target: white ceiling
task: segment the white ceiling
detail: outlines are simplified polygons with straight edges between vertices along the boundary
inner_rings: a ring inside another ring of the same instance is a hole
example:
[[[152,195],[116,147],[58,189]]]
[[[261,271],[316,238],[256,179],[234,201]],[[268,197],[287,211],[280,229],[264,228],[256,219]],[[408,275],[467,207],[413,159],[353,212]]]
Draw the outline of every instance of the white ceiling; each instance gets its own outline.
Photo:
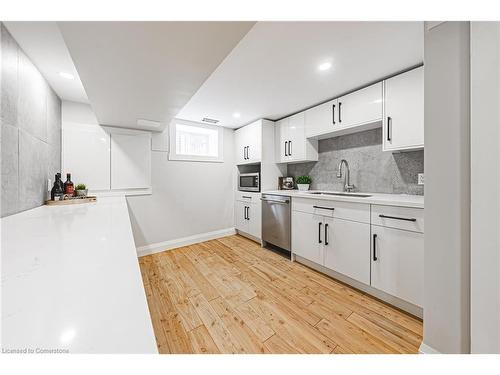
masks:
[[[246,35],[212,74],[178,114],[179,118],[196,121],[208,117],[220,120],[221,125],[236,128],[260,118],[276,119],[280,118],[415,65],[423,61],[424,22],[258,22]],[[329,60],[333,66],[329,71],[318,71],[318,64]],[[241,114],[239,119],[232,117],[235,111]]]
[[[138,119],[143,119],[161,122],[163,127],[175,116],[234,47],[255,23],[252,22],[59,22],[58,24],[83,83],[92,107],[100,124],[136,128]]]
[[[277,119],[423,62],[423,22],[128,22],[4,22],[8,29],[62,99],[80,102],[89,102],[101,124],[137,128],[149,128],[137,125],[138,118],[161,122],[161,127],[150,130],[160,130],[174,117],[197,121],[207,117],[220,120],[220,125],[236,128],[260,118]],[[318,71],[317,66],[324,61],[332,62],[333,68],[327,71]],[[59,76],[61,71],[73,74],[76,80],[67,80]],[[240,114],[239,118],[232,117],[235,112]]]
[[[71,101],[89,103],[84,89],[56,22],[3,22],[11,34],[26,54],[38,68],[42,74],[60,98]],[[74,80],[65,79],[59,75],[60,71],[74,75]]]

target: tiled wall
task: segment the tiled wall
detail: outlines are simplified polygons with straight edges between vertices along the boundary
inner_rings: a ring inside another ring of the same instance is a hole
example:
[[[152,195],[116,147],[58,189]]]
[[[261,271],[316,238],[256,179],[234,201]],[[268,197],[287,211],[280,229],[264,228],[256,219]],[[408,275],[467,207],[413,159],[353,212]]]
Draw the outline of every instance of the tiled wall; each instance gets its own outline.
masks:
[[[288,165],[288,175],[295,177],[302,175],[310,175],[312,179],[311,189],[343,191],[343,180],[336,177],[339,162],[344,158],[348,161],[350,169],[350,181],[355,185],[356,191],[386,193],[423,195],[425,188],[421,185],[417,185],[417,174],[424,172],[424,151],[417,151],[397,153],[382,152],[382,128],[327,139],[319,141],[319,162],[313,162]]]
[[[1,160],[1,217],[5,216],[42,205],[46,197],[47,183],[48,178],[54,180],[54,175],[61,169],[61,101],[45,80],[38,70],[20,48],[5,27],[1,24]]]

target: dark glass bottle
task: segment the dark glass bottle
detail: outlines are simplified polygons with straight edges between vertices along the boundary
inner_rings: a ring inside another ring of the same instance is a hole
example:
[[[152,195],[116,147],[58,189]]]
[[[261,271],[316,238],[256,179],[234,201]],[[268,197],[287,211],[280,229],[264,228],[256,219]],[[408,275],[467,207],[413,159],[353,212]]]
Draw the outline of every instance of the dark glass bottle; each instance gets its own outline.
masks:
[[[72,181],[71,180],[71,174],[69,173],[67,173],[67,179],[65,183],[64,184],[64,194],[66,195],[73,196],[74,194],[74,185]]]
[[[53,188],[51,190],[51,200],[61,200],[65,197],[64,196],[63,184],[61,180],[61,175],[62,174],[58,173],[55,176],[55,180]]]

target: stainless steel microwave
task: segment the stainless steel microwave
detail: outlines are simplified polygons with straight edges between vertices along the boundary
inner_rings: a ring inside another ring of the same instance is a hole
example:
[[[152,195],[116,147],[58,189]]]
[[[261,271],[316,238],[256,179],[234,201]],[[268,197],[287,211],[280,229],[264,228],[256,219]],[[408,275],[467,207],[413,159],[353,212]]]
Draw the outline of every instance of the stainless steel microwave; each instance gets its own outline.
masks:
[[[239,174],[238,177],[238,189],[239,191],[243,191],[260,192],[260,173],[256,172],[257,173],[249,173]]]

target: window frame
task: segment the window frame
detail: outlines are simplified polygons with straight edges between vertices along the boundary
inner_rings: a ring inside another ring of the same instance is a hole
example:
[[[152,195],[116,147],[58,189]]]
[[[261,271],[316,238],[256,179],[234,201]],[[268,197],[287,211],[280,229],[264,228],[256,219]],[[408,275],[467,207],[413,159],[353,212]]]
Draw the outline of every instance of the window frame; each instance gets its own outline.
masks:
[[[221,126],[207,124],[191,121],[178,119],[174,119],[169,125],[169,160],[176,161],[187,161],[224,163],[224,150],[223,148],[224,144],[223,140],[224,132]],[[217,130],[218,134],[218,156],[211,157],[211,156],[188,155],[182,154],[177,154],[176,141],[176,125],[178,124],[212,130]]]

